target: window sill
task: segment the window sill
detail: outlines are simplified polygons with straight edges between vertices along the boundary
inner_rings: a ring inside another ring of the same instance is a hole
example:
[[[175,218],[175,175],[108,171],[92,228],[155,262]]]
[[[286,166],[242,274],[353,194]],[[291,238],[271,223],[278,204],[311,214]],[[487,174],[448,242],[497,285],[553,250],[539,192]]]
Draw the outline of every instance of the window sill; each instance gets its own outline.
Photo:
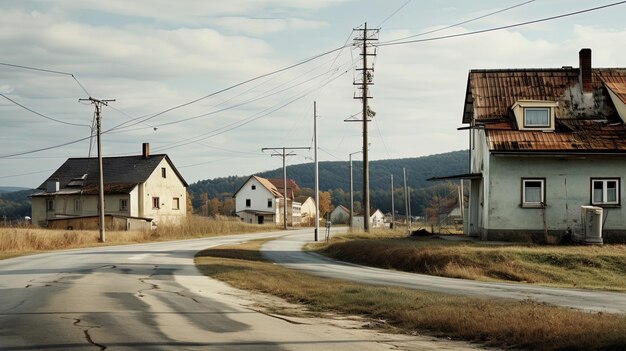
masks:
[[[535,204],[521,204],[520,206],[521,208],[536,209],[540,209],[544,207],[547,207],[547,205]]]
[[[621,204],[591,204],[591,206],[594,206],[604,208],[621,208]]]

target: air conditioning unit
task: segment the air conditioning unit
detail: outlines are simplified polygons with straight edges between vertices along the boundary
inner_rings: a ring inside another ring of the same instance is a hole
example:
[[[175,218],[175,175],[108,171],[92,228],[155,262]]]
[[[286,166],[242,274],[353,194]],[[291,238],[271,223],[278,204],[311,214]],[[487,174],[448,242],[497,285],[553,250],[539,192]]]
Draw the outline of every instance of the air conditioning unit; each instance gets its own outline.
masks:
[[[594,206],[581,206],[580,211],[580,223],[573,226],[572,239],[577,242],[588,244],[596,244],[603,245],[602,230],[603,208]]]

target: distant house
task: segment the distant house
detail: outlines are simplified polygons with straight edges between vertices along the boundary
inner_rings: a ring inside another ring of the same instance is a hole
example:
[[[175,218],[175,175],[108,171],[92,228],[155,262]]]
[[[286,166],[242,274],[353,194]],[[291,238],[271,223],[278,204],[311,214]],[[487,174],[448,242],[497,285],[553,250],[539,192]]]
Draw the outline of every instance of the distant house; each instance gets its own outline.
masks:
[[[234,193],[235,203],[235,212],[244,222],[260,224],[275,224],[282,225],[284,221],[283,188],[278,188],[275,184],[283,186],[284,182],[282,180],[268,179],[253,175],[249,177],[239,189]],[[294,181],[290,179],[287,182],[287,225],[294,226],[300,225],[302,221],[301,208],[301,203],[294,201],[294,194],[300,189]]]
[[[342,205],[338,205],[330,214],[330,219],[333,224],[348,224],[350,215],[350,213],[349,209]]]
[[[369,224],[371,228],[381,228],[385,227],[385,216],[379,209],[373,209],[369,211],[371,212]],[[361,215],[353,216],[353,220],[352,227],[355,228],[364,228],[363,218],[363,214],[359,214]]]
[[[469,126],[470,174],[438,178],[464,178],[470,180],[470,195],[466,229],[466,234],[486,239],[505,240],[542,240],[543,236],[561,237],[580,224],[580,212],[583,205],[600,206],[604,211],[602,220],[604,241],[626,242],[626,206],[622,206],[622,191],[626,169],[626,68],[591,68],[591,49],[582,49],[579,53],[579,68],[470,70],[468,78],[464,112],[462,121]]]
[[[117,229],[136,229],[149,228],[151,222],[155,224],[167,222],[176,223],[186,216],[187,184],[167,155],[163,154],[149,155],[149,144],[143,144],[143,155],[118,157],[103,157],[103,166],[105,214],[107,218],[107,227],[113,226]],[[38,187],[38,191],[31,196],[33,224],[49,227],[83,229],[97,228],[98,202],[99,187],[98,182],[98,158],[70,158]]]
[[[295,198],[295,202],[300,203],[301,205],[301,221],[302,225],[307,226],[315,225],[314,223],[316,212],[316,208],[314,199],[308,196],[300,196]]]

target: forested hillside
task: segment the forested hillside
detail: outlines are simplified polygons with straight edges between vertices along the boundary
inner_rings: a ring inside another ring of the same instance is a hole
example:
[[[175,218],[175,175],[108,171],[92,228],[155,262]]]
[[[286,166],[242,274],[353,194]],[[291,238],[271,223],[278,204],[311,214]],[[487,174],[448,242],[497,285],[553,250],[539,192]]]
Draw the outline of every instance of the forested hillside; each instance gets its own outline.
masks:
[[[413,215],[422,215],[430,200],[438,193],[443,197],[452,191],[450,187],[425,180],[431,177],[464,173],[468,172],[468,150],[462,150],[447,153],[415,158],[370,161],[370,199],[373,207],[379,208],[385,212],[389,212],[391,207],[390,176],[394,175],[395,201],[397,211],[404,214],[404,202],[402,193],[403,179],[403,168],[406,168],[407,178],[407,185],[413,189],[411,198]],[[319,162],[320,180],[320,191],[330,191],[333,205],[349,206],[349,166],[347,161]],[[193,197],[194,207],[199,208],[201,195],[206,192],[208,198],[218,198],[223,199],[231,196],[249,176],[231,176],[200,181],[190,185],[189,190]],[[303,188],[313,188],[314,184],[313,163],[288,166],[287,171],[288,177],[295,180]],[[353,160],[353,170],[356,208],[359,209],[362,184],[362,162]],[[257,174],[262,177],[269,178],[282,178],[282,168]]]
[[[31,215],[31,208],[30,201],[28,197],[34,190],[25,190],[10,192],[0,193],[0,220],[5,218],[10,220],[23,218]]]

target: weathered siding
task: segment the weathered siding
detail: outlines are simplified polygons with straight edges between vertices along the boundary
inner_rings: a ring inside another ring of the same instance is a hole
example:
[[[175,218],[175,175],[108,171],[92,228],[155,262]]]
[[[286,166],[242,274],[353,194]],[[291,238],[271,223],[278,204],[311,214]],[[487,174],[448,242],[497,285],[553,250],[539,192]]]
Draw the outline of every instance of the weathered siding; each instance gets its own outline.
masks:
[[[622,158],[596,157],[591,158],[579,157],[526,157],[490,156],[491,164],[488,193],[490,197],[485,203],[484,211],[489,221],[482,226],[483,236],[503,238],[497,233],[507,233],[518,236],[543,234],[543,210],[539,208],[521,208],[522,178],[545,178],[545,199],[546,203],[545,214],[547,228],[550,233],[563,234],[579,221],[581,205],[591,205],[591,178],[620,178],[620,199],[621,207],[605,207],[605,217],[604,230],[614,236],[621,232],[626,240],[626,210],[623,205],[624,197],[622,188],[625,184],[626,164]]]
[[[144,217],[153,218],[156,224],[166,222],[179,223],[186,215],[186,189],[183,183],[179,179],[167,161],[163,159],[143,185],[143,189],[144,197],[140,200],[143,206],[143,213],[140,213],[140,217]],[[153,197],[159,197],[159,208],[153,208]],[[174,198],[179,198],[179,209],[173,208]],[[162,178],[162,168],[166,168],[166,177]]]

